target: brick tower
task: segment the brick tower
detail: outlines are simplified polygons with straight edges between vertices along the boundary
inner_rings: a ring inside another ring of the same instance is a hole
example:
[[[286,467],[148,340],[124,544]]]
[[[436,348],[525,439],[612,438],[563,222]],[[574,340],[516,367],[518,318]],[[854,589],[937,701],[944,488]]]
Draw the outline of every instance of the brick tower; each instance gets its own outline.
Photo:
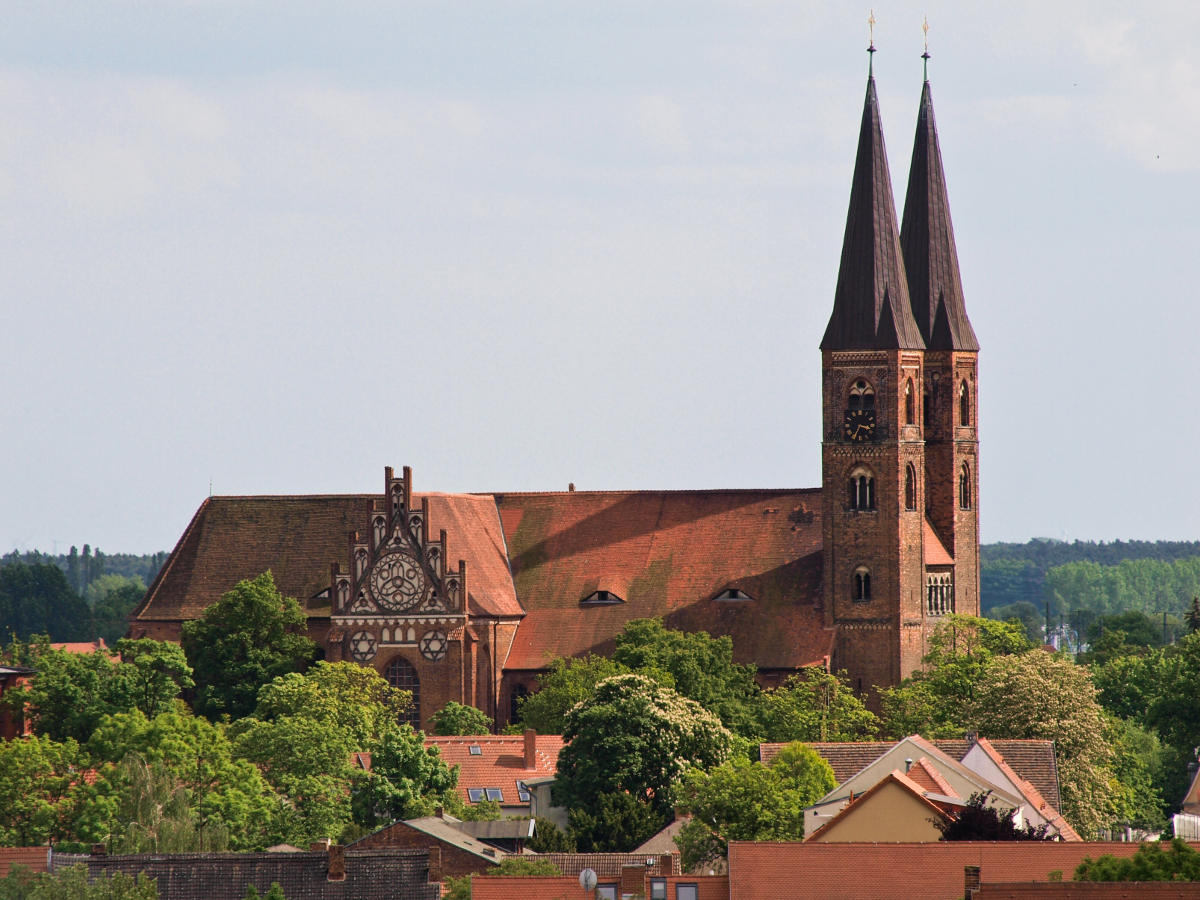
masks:
[[[978,344],[966,313],[928,80],[923,87],[902,228],[898,229],[874,80],[869,75],[833,310],[821,344],[823,371],[823,598],[827,625],[837,628],[834,667],[847,670],[858,691],[895,684],[920,667],[931,631],[948,612],[979,613],[977,378]]]
[[[925,447],[924,509],[931,528],[953,565],[931,566],[927,578],[927,617],[951,611],[979,616],[980,606],[978,485],[979,481],[977,369],[979,345],[967,315],[928,79],[924,80],[901,230],[901,241],[914,316],[926,345],[924,380],[921,386]]]
[[[919,400],[926,344],[912,311],[873,76],[869,75],[833,310],[821,344],[823,372],[823,461],[824,539],[823,595],[827,625],[837,628],[834,667],[847,670],[856,689],[895,684],[919,665],[924,643],[925,523],[922,505],[925,462]]]

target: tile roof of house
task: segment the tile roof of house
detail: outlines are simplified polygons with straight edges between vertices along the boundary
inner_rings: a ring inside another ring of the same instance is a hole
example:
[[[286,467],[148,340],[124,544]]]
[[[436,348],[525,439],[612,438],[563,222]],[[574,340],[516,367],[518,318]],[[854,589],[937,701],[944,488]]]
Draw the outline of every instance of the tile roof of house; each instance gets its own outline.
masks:
[[[925,757],[920,757],[906,774],[909,779],[924,790],[944,795],[954,796],[953,789],[933,764]]]
[[[46,846],[35,846],[33,847],[8,847],[0,848],[0,878],[6,877],[14,865],[27,867],[32,873],[48,872],[50,847]]]
[[[576,876],[585,868],[590,868],[602,878],[619,878],[624,867],[645,867],[646,860],[652,858],[643,853],[613,853],[548,853],[538,854],[537,858],[549,861],[555,865],[563,875]],[[663,870],[662,865],[663,854],[654,857],[655,863],[651,868],[658,874],[681,874],[679,853],[670,854],[671,868],[669,872]]]
[[[329,615],[329,600],[317,596],[330,587],[330,563],[348,564],[348,533],[367,529],[374,504],[382,495],[346,495],[210,497],[203,502],[132,618],[136,620],[174,620],[195,618],[241,580],[272,570],[281,593],[297,598],[311,615]],[[504,552],[504,538],[494,504],[486,495],[414,494],[414,502],[430,498],[430,533],[446,528],[449,560],[467,559],[471,610],[489,615],[521,615]]]
[[[1047,801],[1033,784],[1016,772],[989,740],[980,737],[977,741],[977,747],[988,755],[1013,783],[1016,788],[1035,810],[1046,819],[1055,831],[1065,840],[1078,841],[1083,839],[1063,817],[1060,812]]]
[[[935,821],[946,821],[947,811],[956,805],[947,797],[930,797],[923,786],[900,771],[894,770],[878,781],[862,794],[855,797],[837,813],[806,837],[804,841],[819,841],[849,818],[860,815],[865,811],[870,814],[869,805],[872,798],[893,785],[898,787],[912,797],[929,814],[922,817]],[[910,827],[905,827],[905,836],[911,836]]]
[[[991,739],[991,745],[1022,778],[1031,783],[1046,801],[1057,810],[1060,803],[1057,770],[1052,741],[1025,739]],[[809,744],[833,767],[835,779],[840,784],[856,774],[894,746],[896,741],[867,741],[863,742],[816,742]],[[929,742],[940,751],[960,762],[973,744],[973,740],[961,739],[939,740]],[[762,743],[760,747],[760,757],[763,762],[770,762],[785,744],[781,743]]]
[[[345,879],[329,880],[331,852],[269,853],[167,854],[116,856],[62,857],[62,866],[81,861],[87,864],[90,877],[119,871],[132,875],[143,872],[156,879],[161,900],[242,900],[250,883],[262,894],[266,893],[273,882],[278,882],[288,900],[436,900],[440,895],[440,885],[428,882],[429,863],[427,850],[388,848],[345,852]],[[61,866],[58,853],[54,863],[56,870]]]
[[[1130,857],[1139,846],[1134,843],[1033,842],[838,843],[788,842],[734,842],[729,843],[730,900],[859,900],[907,900],[918,897],[927,900],[956,900],[964,895],[964,866],[980,866],[983,881],[1046,881],[1055,870],[1067,878],[1084,858],[1107,854]]]
[[[593,900],[595,891],[582,888],[576,878],[544,876],[502,877],[474,876],[471,882],[471,900]]]
[[[495,494],[517,591],[526,612],[504,667],[509,670],[542,670],[552,657],[611,652],[614,637],[630,619],[658,616],[670,627],[732,636],[736,661],[756,663],[761,669],[792,668],[821,663],[833,652],[833,631],[825,629],[820,607],[822,548],[819,489],[799,490],[631,491]],[[580,602],[602,590],[623,602],[582,606]],[[728,589],[738,589],[752,600],[714,600]]]
[[[390,845],[386,834],[390,830],[407,828],[424,834],[436,840],[468,853],[492,865],[497,864],[509,854],[479,840],[479,836],[470,834],[459,826],[467,824],[452,816],[428,816],[393,823],[348,845],[347,850],[355,849],[359,844],[363,847],[382,847]]]
[[[887,158],[874,79],[868,78],[833,309],[820,346],[822,350],[885,349],[924,349],[925,344],[911,309]]]
[[[77,654],[89,654],[99,650],[105,651],[111,655],[115,655],[115,651],[108,647],[103,638],[98,638],[97,640],[85,642],[54,642],[50,644],[51,649]]]
[[[536,735],[535,766],[525,766],[525,735],[480,735],[475,736],[426,736],[425,743],[427,747],[437,747],[443,761],[449,765],[458,767],[458,792],[464,801],[469,802],[468,789],[499,788],[502,792],[501,806],[528,806],[528,802],[519,800],[517,783],[536,778],[553,776],[557,766],[558,755],[564,745],[561,735]],[[471,747],[479,747],[478,755],[471,752]]]

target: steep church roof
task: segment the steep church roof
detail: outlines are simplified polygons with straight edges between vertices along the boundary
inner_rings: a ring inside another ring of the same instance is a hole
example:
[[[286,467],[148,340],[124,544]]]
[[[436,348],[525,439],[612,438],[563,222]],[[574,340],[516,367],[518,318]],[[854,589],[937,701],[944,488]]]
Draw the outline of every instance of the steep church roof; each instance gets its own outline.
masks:
[[[879,349],[923,349],[926,343],[913,317],[897,227],[895,207],[873,75],[868,80],[833,311],[820,346],[822,350]]]
[[[979,345],[967,315],[929,83],[924,81],[901,229],[901,243],[913,315],[928,348],[932,350],[978,351]]]

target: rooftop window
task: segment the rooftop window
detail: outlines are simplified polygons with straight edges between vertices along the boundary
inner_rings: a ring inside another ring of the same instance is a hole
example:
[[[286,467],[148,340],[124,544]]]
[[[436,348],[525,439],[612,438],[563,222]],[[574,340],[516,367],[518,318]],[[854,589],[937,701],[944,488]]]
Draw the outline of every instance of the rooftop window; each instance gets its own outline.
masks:
[[[619,604],[625,602],[623,598],[610,591],[604,590],[598,590],[582,599],[580,604],[586,606],[610,605]]]
[[[518,780],[517,785],[519,800],[524,803],[530,802],[531,794],[529,789],[525,782]]]
[[[485,799],[484,789],[476,788],[468,788],[468,797],[470,802],[475,803],[481,802]]]
[[[469,745],[469,755],[476,756],[482,756],[482,749],[480,745]]]
[[[754,598],[738,588],[729,588],[716,595],[713,599],[717,601],[752,601]]]
[[[492,801],[503,802],[504,798],[503,797],[502,789],[498,788],[486,788],[485,791],[487,800]]]

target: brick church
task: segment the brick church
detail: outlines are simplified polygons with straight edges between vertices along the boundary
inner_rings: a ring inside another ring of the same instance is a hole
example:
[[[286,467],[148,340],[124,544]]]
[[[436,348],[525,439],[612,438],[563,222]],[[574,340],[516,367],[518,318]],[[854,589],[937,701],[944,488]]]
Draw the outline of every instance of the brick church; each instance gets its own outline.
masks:
[[[755,664],[766,687],[811,664],[847,671],[856,689],[895,684],[919,666],[932,630],[947,612],[979,614],[977,341],[966,313],[929,84],[923,85],[903,216],[898,226],[873,77],[869,76],[832,313],[820,345],[822,364],[822,487],[802,489],[662,491],[584,491],[471,494],[419,492],[411,471],[385,468],[381,492],[352,495],[214,496],[204,500],[131,620],[131,635],[178,639],[182,622],[198,615],[238,581],[271,570],[282,593],[298,598],[326,658],[375,667],[395,685],[415,692],[414,725],[451,700],[477,705],[503,724],[553,658],[610,652],[615,635],[633,618],[660,617],[672,628],[730,636],[737,661]]]

